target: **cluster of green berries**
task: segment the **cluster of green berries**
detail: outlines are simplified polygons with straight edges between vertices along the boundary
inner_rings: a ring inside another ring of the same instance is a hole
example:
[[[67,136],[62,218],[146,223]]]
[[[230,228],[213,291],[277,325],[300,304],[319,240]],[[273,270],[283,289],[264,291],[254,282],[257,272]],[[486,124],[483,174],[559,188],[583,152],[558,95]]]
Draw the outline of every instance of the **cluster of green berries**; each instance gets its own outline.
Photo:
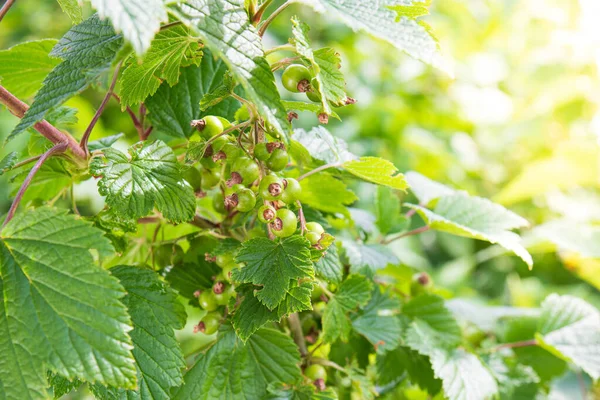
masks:
[[[194,328],[194,333],[201,332],[210,335],[217,331],[223,319],[224,309],[228,304],[231,298],[236,295],[234,286],[231,282],[231,272],[235,269],[241,266],[235,262],[234,257],[230,254],[219,254],[214,259],[215,262],[221,269],[220,273],[213,277],[213,285],[209,290],[197,291],[194,294],[201,308],[208,312]]]
[[[208,116],[200,120],[193,121],[192,125],[197,128],[198,133],[190,139],[199,141],[203,139],[211,142],[200,162],[202,167],[199,180],[201,190],[207,191],[217,187],[221,188],[212,197],[213,208],[218,213],[228,215],[234,211],[245,213],[255,210],[260,200],[262,205],[257,209],[257,216],[260,221],[268,226],[268,232],[277,237],[283,238],[293,235],[298,229],[298,218],[294,210],[302,191],[300,183],[294,178],[281,176],[289,161],[289,155],[284,144],[280,142],[262,142],[255,145],[247,152],[242,149],[233,135],[222,134],[231,125],[228,121],[216,116]],[[306,224],[305,235],[312,245],[317,246],[324,231],[319,223],[310,222]]]

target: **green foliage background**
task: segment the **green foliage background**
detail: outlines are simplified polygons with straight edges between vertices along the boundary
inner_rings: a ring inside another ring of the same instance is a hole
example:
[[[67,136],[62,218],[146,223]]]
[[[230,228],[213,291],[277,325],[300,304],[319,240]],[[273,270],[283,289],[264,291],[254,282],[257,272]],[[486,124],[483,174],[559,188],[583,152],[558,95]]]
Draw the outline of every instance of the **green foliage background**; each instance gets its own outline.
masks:
[[[283,43],[291,36],[289,17],[297,15],[303,20],[310,20],[315,47],[332,46],[341,54],[349,92],[359,103],[339,110],[341,121],[332,118],[328,127],[336,136],[346,139],[355,154],[380,156],[390,160],[403,172],[412,170],[449,185],[499,202],[527,219],[535,227],[556,220],[578,229],[600,223],[600,150],[597,143],[600,132],[600,34],[583,7],[589,2],[570,0],[520,1],[489,0],[444,0],[433,3],[427,22],[434,27],[444,53],[455,61],[454,79],[393,49],[390,45],[354,31],[342,24],[297,5],[287,9],[270,30],[265,43]],[[600,261],[564,237],[568,229],[522,231],[536,265],[530,272],[522,261],[486,243],[433,232],[396,242],[393,251],[405,266],[429,272],[448,297],[468,297],[494,305],[537,307],[549,293],[572,294],[600,307]],[[60,38],[72,25],[55,1],[17,2],[3,22],[0,48],[4,49],[28,39]],[[127,115],[120,112],[116,103],[111,102],[95,129],[91,140],[121,132],[130,144],[138,141]],[[88,90],[65,103],[79,109],[78,121],[70,132],[80,138],[104,93]],[[91,182],[83,182],[75,192],[82,214],[95,213],[103,206]],[[569,396],[578,390],[577,376],[568,374],[551,389]],[[10,193],[16,189],[4,175],[0,179],[0,214],[8,210]],[[0,112],[0,140],[4,141],[18,121],[3,108]],[[355,187],[362,207],[374,209],[374,190],[366,184]],[[180,334],[186,354],[204,345],[191,334],[191,324]],[[24,147],[28,141],[29,132],[0,149],[0,159],[11,150]],[[316,124],[316,118],[306,113],[300,121],[308,128]],[[184,226],[165,233],[166,237],[183,235]],[[137,235],[149,235],[142,226]]]

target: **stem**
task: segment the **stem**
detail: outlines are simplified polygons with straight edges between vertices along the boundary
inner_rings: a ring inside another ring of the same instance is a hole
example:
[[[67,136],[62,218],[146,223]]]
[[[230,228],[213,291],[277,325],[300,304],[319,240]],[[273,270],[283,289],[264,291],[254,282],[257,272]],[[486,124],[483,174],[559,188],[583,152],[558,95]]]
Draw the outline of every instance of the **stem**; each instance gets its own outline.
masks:
[[[306,220],[304,215],[302,206],[300,201],[298,200],[297,199],[296,203],[299,208],[298,214],[301,226],[301,235],[303,235],[307,228],[306,227]]]
[[[298,347],[302,357],[305,357],[308,353],[304,336],[302,331],[302,327],[297,313],[293,313],[289,315],[288,320],[291,330],[293,334],[294,340]]]
[[[426,225],[407,232],[405,232],[394,237],[388,239],[381,242],[383,244],[388,244],[396,240],[404,238],[410,236],[419,234],[424,232],[430,229],[430,226]]]
[[[78,143],[72,136],[67,133],[62,132],[46,121],[42,120],[34,125],[35,129],[54,144],[61,144],[66,142],[72,153],[78,158],[85,160],[87,157],[86,153],[80,148]],[[28,105],[18,99],[2,86],[0,84],[0,104],[4,104],[12,114],[22,119],[29,107]]]
[[[17,0],[7,0],[7,1],[0,10],[0,21],[2,21],[2,20],[7,13],[9,9],[14,3]]]
[[[282,59],[279,61],[271,65],[271,69],[273,72],[279,69],[296,61],[301,59],[300,55],[295,57],[291,57]]]
[[[170,28],[174,26],[180,25],[183,23],[180,21],[175,21],[161,26],[159,30],[162,31]]]
[[[296,52],[296,47],[290,44],[285,44],[287,45],[282,45],[274,47],[265,51],[265,56],[269,55],[278,51],[287,51]]]
[[[66,151],[69,147],[67,142],[63,142],[55,145],[43,154],[38,160],[29,173],[25,179],[18,192],[11,206],[4,222],[2,226],[4,226],[13,218],[16,211],[27,189],[34,177],[41,167],[45,161],[53,155],[59,153]]]
[[[10,170],[13,170],[25,165],[26,165],[39,159],[42,155],[36,155],[38,156],[34,156],[22,161],[15,164]]]
[[[258,31],[259,36],[263,36],[270,23],[272,23],[275,18],[289,6],[296,1],[294,0],[288,0],[277,9],[265,20],[261,26]]]
[[[235,125],[225,130],[221,133],[212,137],[212,138],[208,139],[201,153],[203,157],[209,145],[215,140],[219,137],[226,135],[236,130],[244,128],[250,124],[250,123],[251,122],[247,121],[246,122]]]
[[[348,374],[346,370],[338,364],[332,361],[320,358],[314,358],[310,361],[314,364],[317,364],[325,366],[331,367],[345,373],[346,374]]]
[[[88,147],[88,141],[92,131],[103,112],[106,106],[112,95],[122,63],[122,60],[116,67],[114,72],[110,86],[108,91],[96,112],[87,128],[82,137],[80,143],[80,147],[84,150],[86,154],[89,154]]]
[[[410,209],[405,215],[406,218],[410,218],[411,217],[416,213],[416,209]]]
[[[487,352],[494,352],[507,348],[517,348],[533,346],[537,346],[538,344],[536,339],[533,339],[529,340],[510,343],[504,343],[489,349],[488,350]]]
[[[207,229],[215,229],[220,227],[220,224],[213,223],[213,222],[198,215],[197,214],[191,222],[189,223],[200,228]]]
[[[297,177],[297,181],[300,181],[312,175],[330,168],[342,167],[340,163],[332,163],[330,164],[326,164],[316,168],[302,175],[298,178]]]
[[[272,2],[272,0],[266,0],[260,7],[256,12],[254,16],[253,17],[252,23],[256,26],[260,21],[266,10],[270,5]]]

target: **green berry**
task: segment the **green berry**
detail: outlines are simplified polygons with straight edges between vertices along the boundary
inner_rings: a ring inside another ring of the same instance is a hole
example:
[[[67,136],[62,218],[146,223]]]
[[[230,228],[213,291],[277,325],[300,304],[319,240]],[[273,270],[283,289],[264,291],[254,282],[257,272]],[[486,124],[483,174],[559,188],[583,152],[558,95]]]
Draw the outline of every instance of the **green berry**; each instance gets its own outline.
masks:
[[[157,266],[163,267],[177,264],[178,263],[183,260],[184,252],[180,245],[174,244],[166,244],[160,246],[154,250],[154,261]]]
[[[202,170],[201,174],[202,184],[202,188],[206,190],[210,189],[216,186],[220,181],[221,177],[221,173],[219,169],[215,168],[216,169],[210,170],[206,169]]]
[[[321,96],[319,92],[319,88],[320,86],[316,78],[311,79],[311,90],[307,91],[306,94],[308,99],[313,102],[320,103],[321,101]]]
[[[411,285],[411,296],[417,296],[426,292],[433,287],[433,282],[430,276],[425,272],[421,272],[413,275]]]
[[[325,232],[324,229],[319,223],[315,222],[310,222],[306,223],[306,228],[308,231],[317,233],[320,235]]]
[[[272,222],[275,218],[276,216],[276,212],[275,208],[269,205],[264,205],[259,208],[258,213],[258,218],[261,222],[266,223]]]
[[[319,241],[322,235],[315,232],[309,231],[305,234],[306,239],[312,244],[310,245],[316,245]]]
[[[217,192],[213,197],[212,199],[212,203],[213,207],[217,213],[221,214],[225,214],[226,210],[225,206],[224,197],[222,193],[221,192]]]
[[[218,254],[215,258],[215,262],[219,267],[223,268],[227,265],[234,262],[234,256],[230,253],[225,253],[221,254]]]
[[[301,187],[299,183],[296,179],[290,178],[284,178],[284,186],[285,188],[281,198],[286,204],[291,204],[296,201],[299,197],[302,191]]]
[[[310,86],[310,82],[312,78],[310,70],[303,65],[299,64],[292,64],[286,68],[282,75],[282,83],[285,88],[289,91],[295,93],[302,92],[306,92]]]
[[[198,298],[199,303],[200,307],[209,312],[216,310],[218,306],[216,299],[212,290],[206,290],[202,292]]]
[[[237,192],[238,200],[237,209],[241,212],[248,212],[255,208],[256,202],[256,196],[252,190],[244,188]]]
[[[311,381],[315,381],[319,379],[322,379],[325,383],[327,380],[327,373],[325,369],[322,365],[316,364],[312,364],[306,368],[304,372],[305,376],[309,378]]]
[[[282,208],[282,209],[277,210],[276,217],[270,224],[271,229],[274,235],[283,238],[288,237],[294,234],[297,228],[297,217],[291,210]]]
[[[254,151],[254,157],[260,161],[264,161],[268,160],[271,154],[268,150],[267,145],[267,143],[260,143],[255,146]]]
[[[284,185],[282,180],[278,177],[274,175],[268,175],[261,180],[259,187],[259,192],[262,197],[266,200],[272,201],[280,199],[284,189]]]
[[[223,132],[224,128],[223,124],[219,117],[213,116],[207,116],[202,119],[198,121],[193,121],[194,127],[199,130],[201,136],[206,139],[209,139]]]
[[[196,168],[195,167],[191,167],[189,168],[183,172],[183,177],[192,187],[195,191],[200,190],[201,188],[202,179],[202,175],[200,171]]]
[[[274,149],[266,163],[268,168],[273,171],[280,171],[284,169],[287,165],[289,160],[289,156],[286,150],[281,148]]]
[[[199,332],[201,332],[207,335],[211,335],[215,333],[218,329],[220,325],[221,317],[220,313],[214,313],[210,312],[204,316],[199,324],[197,328]]]
[[[251,159],[247,157],[238,157],[232,165],[232,173],[237,172],[241,177],[244,184],[248,185],[255,181],[259,177],[260,171],[259,165]]]

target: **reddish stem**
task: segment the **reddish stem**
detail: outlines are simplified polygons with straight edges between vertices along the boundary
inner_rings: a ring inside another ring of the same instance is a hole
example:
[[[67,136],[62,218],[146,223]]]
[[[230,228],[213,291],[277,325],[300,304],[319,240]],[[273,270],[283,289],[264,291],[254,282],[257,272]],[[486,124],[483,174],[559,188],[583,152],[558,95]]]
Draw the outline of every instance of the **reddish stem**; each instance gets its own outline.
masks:
[[[109,89],[87,128],[82,137],[80,143],[80,147],[84,150],[86,154],[89,154],[88,147],[88,142],[92,131],[103,112],[106,106],[112,95],[122,63],[122,60],[116,67],[113,76]]]
[[[10,8],[16,0],[7,0],[6,2],[0,10],[0,21],[2,21],[2,20],[7,13]]]
[[[18,192],[9,210],[3,225],[4,226],[13,218],[16,211],[26,191],[34,177],[46,160],[55,154],[65,152],[69,148],[68,143],[64,142],[55,145],[43,154],[38,160],[29,173],[25,179]]]
[[[34,125],[34,128],[41,134],[53,143],[58,144],[67,143],[68,147],[75,156],[81,159],[86,159],[87,157],[85,152],[81,148],[75,139],[67,133],[61,131],[46,121],[42,120]],[[17,98],[2,86],[0,84],[0,103],[5,105],[11,113],[19,118],[23,118],[29,106]]]

